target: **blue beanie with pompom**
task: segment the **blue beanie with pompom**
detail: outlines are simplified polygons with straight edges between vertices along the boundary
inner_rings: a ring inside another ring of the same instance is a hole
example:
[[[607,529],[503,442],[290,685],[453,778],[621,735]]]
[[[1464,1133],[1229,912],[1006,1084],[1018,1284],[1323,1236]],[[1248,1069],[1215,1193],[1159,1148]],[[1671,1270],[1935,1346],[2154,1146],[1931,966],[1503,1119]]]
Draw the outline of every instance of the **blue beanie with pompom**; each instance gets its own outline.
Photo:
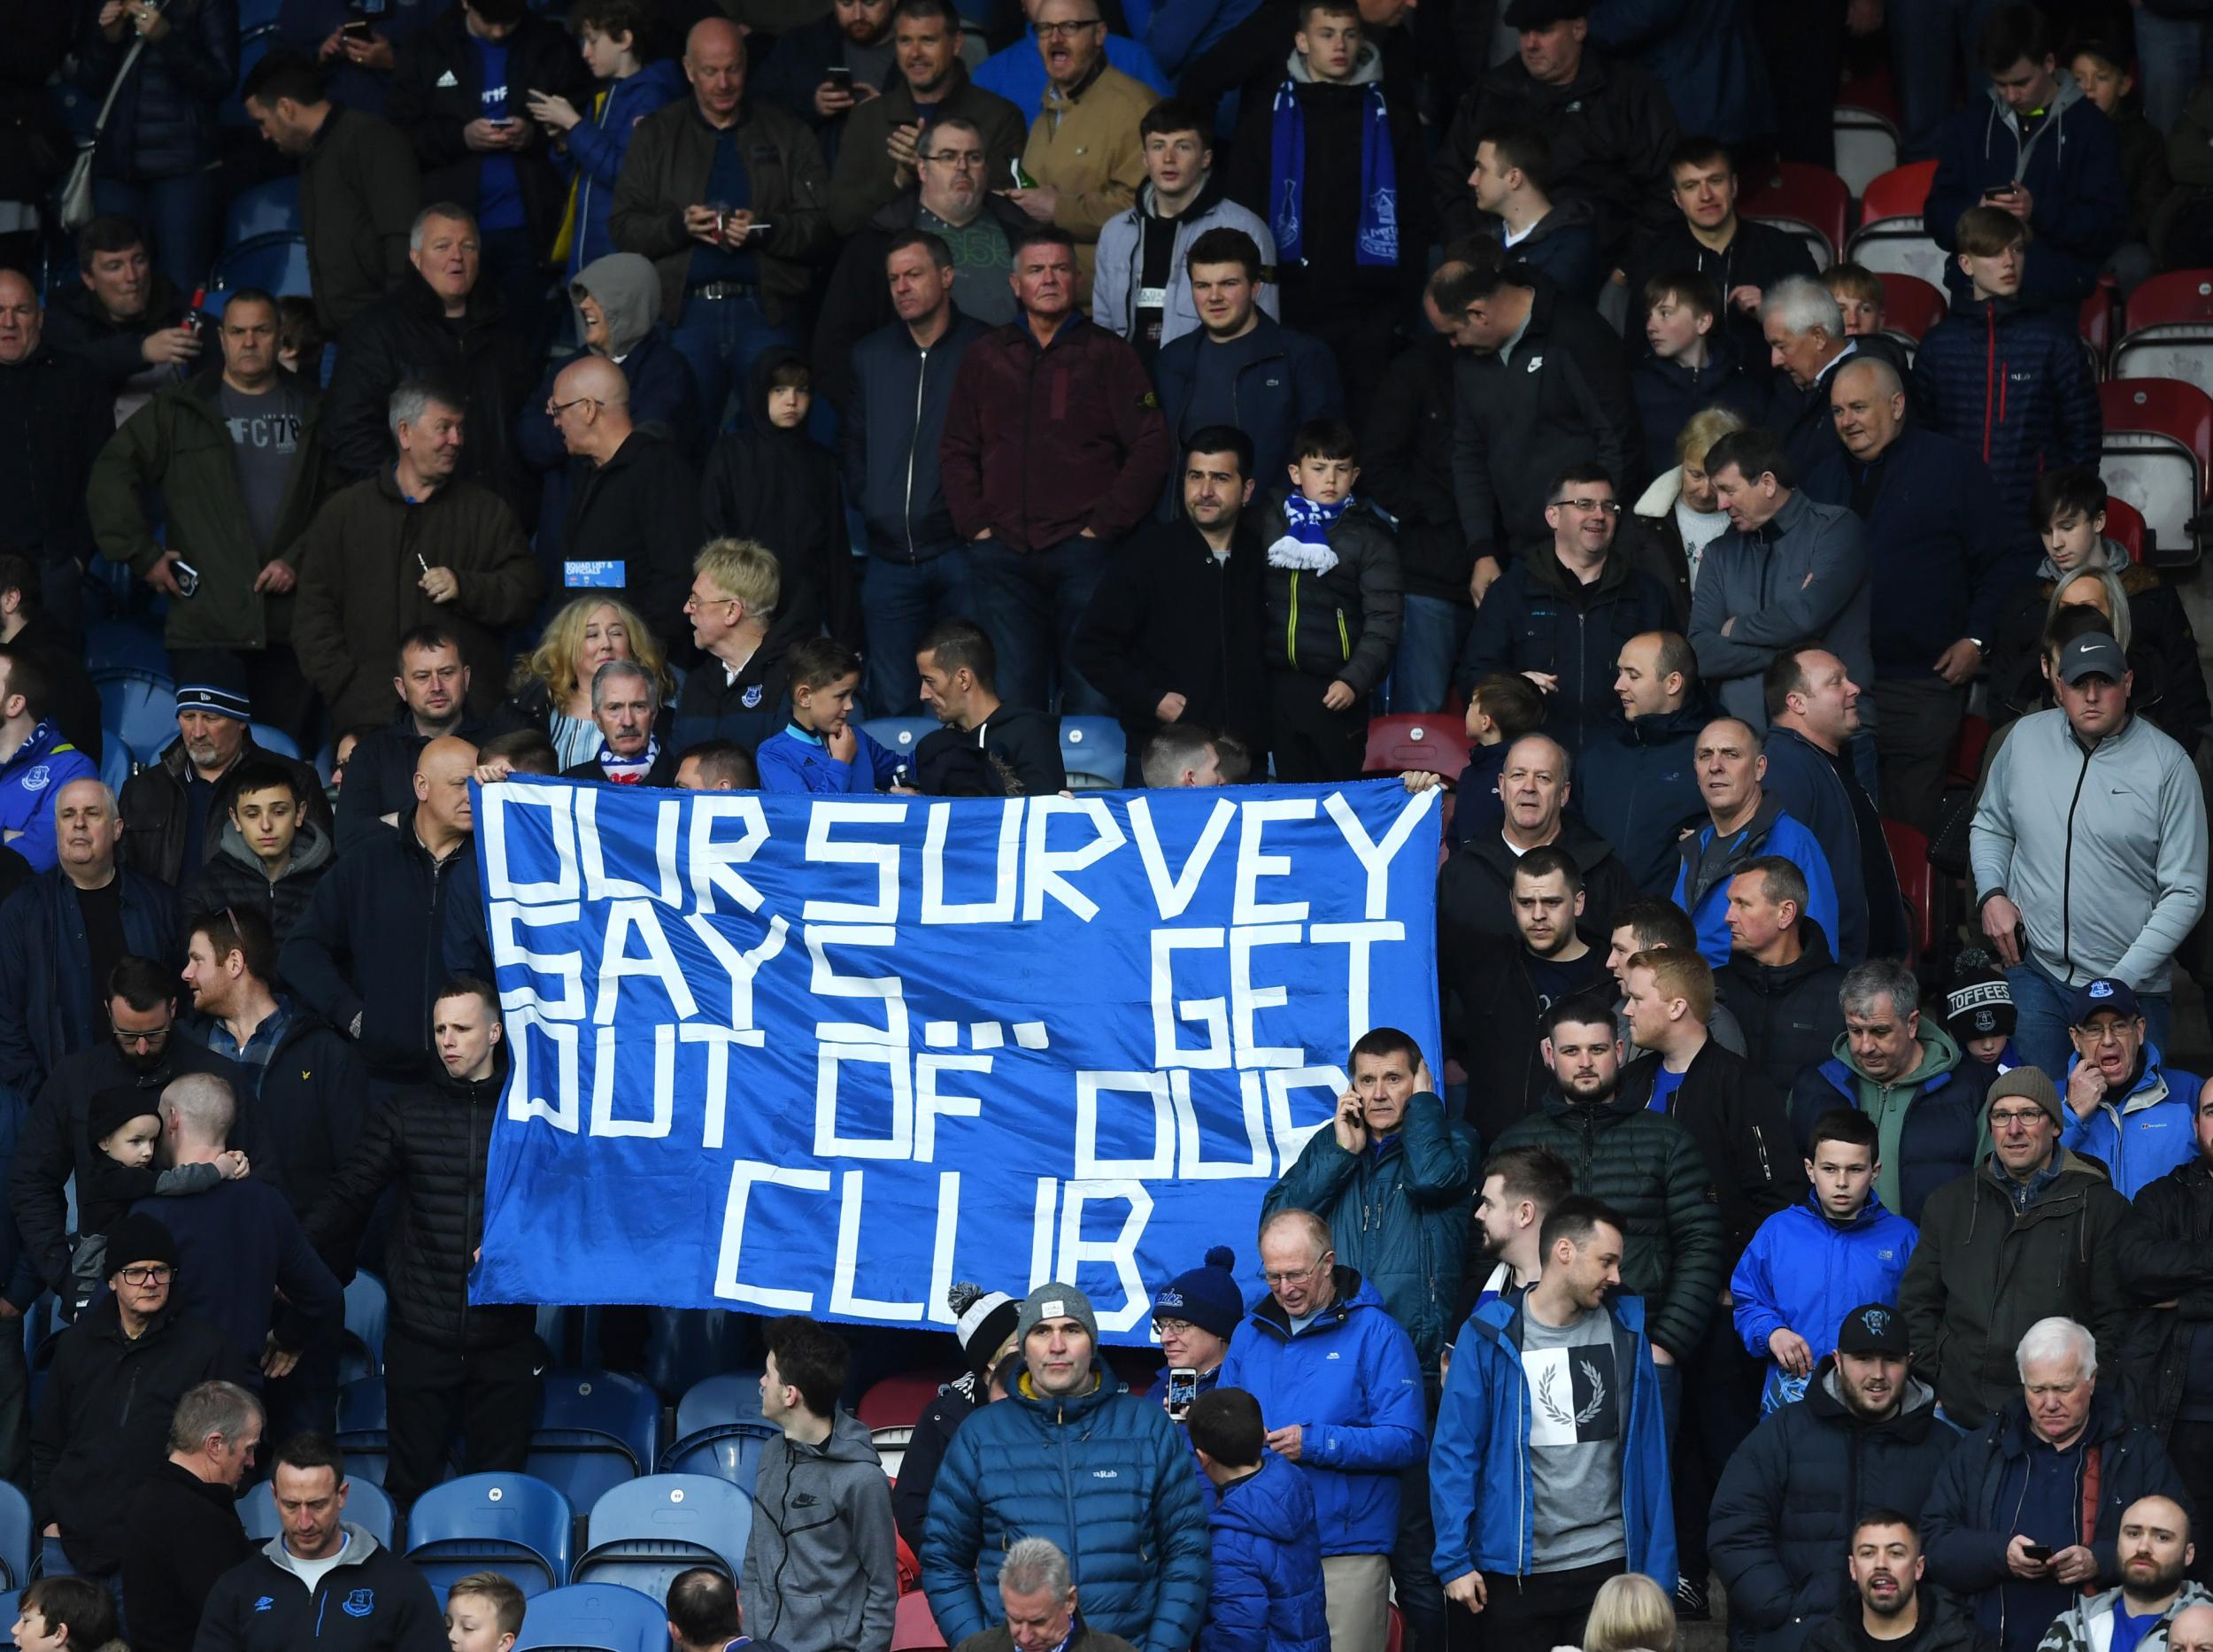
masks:
[[[1204,1265],[1183,1273],[1157,1292],[1153,1300],[1154,1318],[1184,1320],[1227,1340],[1245,1315],[1243,1297],[1233,1275],[1234,1252],[1226,1247],[1214,1247],[1206,1253]]]

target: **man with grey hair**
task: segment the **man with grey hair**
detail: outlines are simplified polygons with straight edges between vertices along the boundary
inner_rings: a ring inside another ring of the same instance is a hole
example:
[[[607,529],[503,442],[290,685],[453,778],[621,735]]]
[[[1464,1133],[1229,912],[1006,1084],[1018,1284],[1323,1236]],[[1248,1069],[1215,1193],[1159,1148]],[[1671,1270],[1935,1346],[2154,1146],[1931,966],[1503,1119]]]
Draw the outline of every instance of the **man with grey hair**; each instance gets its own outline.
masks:
[[[623,785],[674,786],[678,755],[663,737],[666,730],[658,690],[649,671],[633,660],[610,660],[596,668],[591,685],[593,715],[601,735],[600,747],[592,759],[562,771],[563,777],[606,781]]]
[[[1841,506],[1848,502],[1850,484],[1844,467],[1847,457],[1831,413],[1831,388],[1835,374],[1847,361],[1873,356],[1886,360],[1903,379],[1908,364],[1895,344],[1880,336],[1847,336],[1840,307],[1824,285],[1812,277],[1794,275],[1775,282],[1764,291],[1759,307],[1760,325],[1777,377],[1770,418],[1776,436],[1809,493],[1824,503]]]
[[[1837,996],[1844,1023],[1829,1059],[1804,1068],[1793,1088],[1790,1111],[1801,1147],[1810,1151],[1815,1126],[1824,1114],[1841,1105],[1865,1113],[1876,1122],[1879,1135],[1876,1192],[1885,1207],[1918,1223],[1932,1193],[1974,1169],[1984,1132],[1984,1103],[1993,1073],[1962,1050],[1940,1019],[1922,1017],[1916,977],[1895,960],[1876,958],[1847,971]]]
[[[1728,896],[1732,880],[1752,860],[1777,855],[1797,866],[1808,889],[1807,913],[1827,935],[1836,933],[1839,923],[1836,881],[1826,853],[1812,831],[1763,788],[1767,760],[1760,730],[1740,716],[1715,717],[1699,733],[1692,757],[1708,813],[1707,821],[1677,841],[1678,867],[1671,898],[1693,919],[1700,953],[1716,971],[1727,965],[1731,949]]]
[[[1006,1620],[995,1627],[970,1636],[958,1643],[957,1652],[1138,1652],[1129,1641],[1092,1629],[1081,1617],[1077,1590],[1066,1556],[1052,1541],[1040,1536],[1017,1540],[1007,1551],[999,1572],[999,1593]]]
[[[167,1458],[135,1490],[130,1500],[120,1583],[133,1646],[151,1652],[189,1652],[209,1594],[222,1573],[248,1558],[252,1548],[237,1515],[236,1501],[243,1477],[252,1468],[266,1425],[263,1405],[247,1388],[218,1379],[194,1386],[181,1398],[170,1420]]]
[[[1097,1356],[1098,1320],[1089,1299],[1070,1285],[1054,1281],[1036,1286],[1022,1304],[1015,1332],[1026,1369],[1003,1401],[972,1412],[948,1445],[932,1494],[921,1554],[923,1586],[937,1626],[954,1645],[983,1633],[991,1619],[984,1592],[997,1586],[1016,1541],[1046,1535],[1071,1557],[1091,1624],[1151,1652],[1180,1652],[1191,1645],[1207,1611],[1210,1541],[1191,1458],[1177,1428],[1157,1402],[1126,1394]],[[1034,1626],[1020,1647],[1046,1652],[1060,1644]],[[1039,1464],[1058,1465],[1041,1477]]]
[[[2119,1385],[2098,1385],[2098,1340],[2079,1320],[2055,1314],[2035,1321],[2008,1342],[1966,1353],[1989,1377],[1998,1404],[1955,1447],[1938,1474],[1921,1519],[1930,1581],[1955,1592],[2004,1652],[2032,1652],[2054,1620],[2082,1594],[2126,1581],[2119,1538],[2124,1517],[2147,1497],[2183,1501],[2181,1483],[2154,1429],[2130,1420]],[[2018,1240],[2007,1239],[1986,1248],[2010,1249]],[[2021,1284],[2035,1263],[2023,1258]],[[1944,1409],[1956,1422],[1960,1412],[1947,1400]],[[2011,1364],[2016,1382],[2000,1376]]]
[[[401,638],[419,626],[434,623],[454,635],[470,674],[468,711],[480,718],[491,711],[505,677],[505,631],[534,614],[542,583],[518,517],[495,490],[462,475],[462,456],[479,431],[463,392],[412,378],[390,392],[382,405],[399,456],[328,499],[297,542],[302,569],[293,630],[295,651],[339,727],[389,722],[396,708],[386,662],[397,658]]]
[[[2213,1603],[2190,1605],[2176,1614],[2167,1625],[2167,1652],[2213,1652]]]

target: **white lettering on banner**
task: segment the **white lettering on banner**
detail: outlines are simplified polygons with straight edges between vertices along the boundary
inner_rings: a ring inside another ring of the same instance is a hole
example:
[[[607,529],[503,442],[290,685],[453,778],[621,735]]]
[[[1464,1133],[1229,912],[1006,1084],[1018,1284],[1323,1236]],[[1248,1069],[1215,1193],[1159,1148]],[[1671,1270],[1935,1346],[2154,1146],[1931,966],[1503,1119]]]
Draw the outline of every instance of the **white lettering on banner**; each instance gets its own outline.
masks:
[[[833,864],[873,865],[877,871],[875,900],[867,903],[807,899],[802,915],[808,922],[892,924],[898,919],[899,848],[893,843],[836,840],[829,836],[831,828],[842,824],[897,823],[906,816],[906,804],[826,800],[816,804],[811,816],[805,853],[808,861]]]

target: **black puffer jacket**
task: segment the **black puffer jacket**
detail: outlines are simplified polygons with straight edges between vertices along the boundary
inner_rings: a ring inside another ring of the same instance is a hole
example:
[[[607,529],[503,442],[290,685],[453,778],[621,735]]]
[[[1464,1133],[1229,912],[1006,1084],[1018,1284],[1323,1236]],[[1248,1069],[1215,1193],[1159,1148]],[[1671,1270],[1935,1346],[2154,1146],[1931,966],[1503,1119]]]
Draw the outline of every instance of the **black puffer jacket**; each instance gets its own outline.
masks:
[[[892,1486],[893,1513],[900,1536],[918,1556],[921,1552],[931,1491],[948,1445],[963,1422],[978,1409],[978,1395],[987,1392],[986,1381],[971,1371],[944,1386],[916,1423]]]
[[[1839,996],[1846,971],[1835,962],[1826,935],[1810,918],[1800,918],[1797,930],[1802,953],[1793,963],[1770,968],[1740,951],[1732,951],[1727,965],[1716,975],[1717,999],[1735,1017],[1744,1035],[1746,1056],[1785,1096],[1792,1093],[1802,1071],[1827,1061],[1844,1027]],[[1833,1106],[1850,1107],[1852,1099],[1838,1093]]]
[[[1803,1401],[1770,1413],[1731,1458],[1716,1493],[1708,1532],[1712,1563],[1727,1587],[1731,1619],[1750,1631],[1750,1652],[1796,1652],[1849,1593],[1839,1560],[1861,1512],[1888,1508],[1917,1518],[1959,1431],[1936,1417],[1933,1389],[1909,1376],[1898,1412],[1871,1422],[1852,1410],[1839,1396],[1833,1354],[1816,1370]]]
[[[254,906],[268,919],[280,946],[305,914],[314,889],[333,861],[332,838],[328,829],[305,820],[295,837],[287,869],[274,884],[236,828],[224,822],[215,853],[185,886],[182,907],[185,916],[236,907]]]
[[[1265,579],[1264,658],[1270,672],[1287,670],[1318,678],[1342,680],[1363,697],[1381,686],[1391,668],[1402,624],[1403,601],[1396,541],[1384,519],[1372,506],[1354,498],[1328,537],[1338,563],[1326,573],[1268,563]],[[1286,535],[1285,493],[1279,489],[1255,513],[1256,536],[1264,552]]]
[[[238,79],[240,48],[237,0],[169,0],[162,13],[170,26],[159,40],[150,42],[118,97],[100,145],[96,170],[99,176],[135,182],[175,177],[201,169],[217,158],[217,107]],[[119,72],[135,36],[127,26],[117,42],[109,42],[97,24],[101,5],[89,2],[79,6],[77,84],[96,111]]]
[[[1646,1299],[1650,1339],[1681,1360],[1697,1347],[1727,1276],[1723,1229],[1704,1154],[1691,1132],[1675,1118],[1618,1100],[1595,1104],[1573,1104],[1556,1088],[1545,1096],[1542,1111],[1508,1128],[1492,1146],[1492,1152],[1515,1146],[1543,1146],[1559,1154],[1569,1164],[1575,1192],[1594,1195],[1612,1205],[1628,1222],[1621,1292]]]
[[[2121,1357],[2134,1383],[2141,1411],[2164,1435],[2180,1410],[2191,1362],[2202,1358],[2213,1339],[2213,1283],[2195,1283],[2164,1297],[2175,1305],[2138,1309]],[[2166,1239],[2184,1242],[2193,1254],[2213,1265],[2213,1164],[2201,1155],[2140,1189],[2132,1202],[2140,1224]],[[2142,1295],[2141,1281],[2131,1278]]]
[[[1766,1219],[1804,1198],[1806,1180],[1781,1092],[1744,1059],[1709,1038],[1691,1061],[1666,1110],[1696,1139],[1705,1157],[1726,1241],[1726,1262],[1731,1271],[1754,1231]],[[1649,1105],[1662,1059],[1656,1052],[1634,1061],[1622,1075],[1620,1094],[1623,1104]]]
[[[454,1353],[511,1347],[534,1335],[535,1310],[528,1307],[472,1307],[467,1279],[482,1239],[487,1155],[493,1119],[509,1069],[504,1045],[490,1077],[474,1083],[442,1074],[430,1084],[400,1092],[371,1114],[352,1149],[305,1225],[309,1239],[341,1279],[351,1278],[359,1235],[386,1186],[397,1185],[397,1205],[386,1254],[391,1329],[418,1343]]]

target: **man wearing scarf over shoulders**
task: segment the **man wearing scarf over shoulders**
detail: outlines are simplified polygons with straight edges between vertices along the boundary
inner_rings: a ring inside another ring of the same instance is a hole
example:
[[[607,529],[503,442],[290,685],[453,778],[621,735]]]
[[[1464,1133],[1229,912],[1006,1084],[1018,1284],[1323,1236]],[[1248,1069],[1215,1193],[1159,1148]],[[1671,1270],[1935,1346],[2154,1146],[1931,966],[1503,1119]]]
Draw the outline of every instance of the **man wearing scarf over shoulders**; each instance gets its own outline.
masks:
[[[595,672],[591,686],[593,715],[601,733],[599,749],[593,759],[563,771],[563,777],[605,781],[621,785],[674,786],[677,756],[672,744],[661,738],[667,728],[652,673],[631,660],[610,660]]]
[[[1363,21],[1354,0],[1299,0],[1294,46],[1272,98],[1248,100],[1239,123],[1228,193],[1267,221],[1276,240],[1283,323],[1320,337],[1336,356],[1353,423],[1360,428],[1391,355],[1393,318],[1410,307],[1430,233],[1430,205],[1415,112],[1408,103],[1385,96],[1379,50],[1363,36]]]

